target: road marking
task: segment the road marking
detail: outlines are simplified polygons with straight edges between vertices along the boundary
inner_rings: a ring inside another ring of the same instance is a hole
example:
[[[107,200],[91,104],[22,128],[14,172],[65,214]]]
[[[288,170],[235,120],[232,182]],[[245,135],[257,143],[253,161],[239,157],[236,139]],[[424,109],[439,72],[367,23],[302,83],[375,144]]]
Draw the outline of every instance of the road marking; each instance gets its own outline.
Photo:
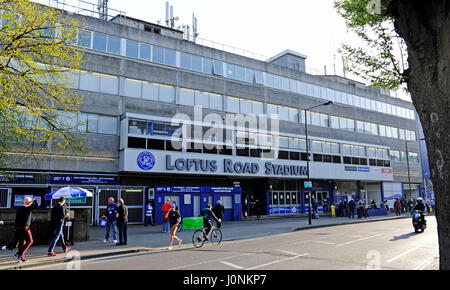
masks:
[[[189,267],[194,266],[200,265],[208,263],[220,261],[231,258],[243,256],[250,255],[253,253],[244,253],[242,254],[231,256],[220,258],[215,259],[201,262],[187,265],[180,266],[178,267],[172,268],[169,270],[175,270]]]
[[[295,256],[299,254],[292,252],[284,250],[278,249],[280,250],[276,250],[287,254],[289,254]]]
[[[231,267],[237,269],[243,269],[243,267],[237,265],[226,261],[221,260],[220,262],[219,260],[219,262]]]
[[[364,236],[358,235],[353,235],[347,234],[347,236],[359,238],[362,238]]]
[[[315,242],[329,245],[335,245],[335,243],[325,241],[317,240]]]
[[[376,237],[380,236],[383,234],[379,234],[375,235],[367,237],[354,240],[347,242],[346,242],[336,245],[338,247],[350,244],[364,240],[365,240]]]
[[[433,256],[429,258],[426,261],[415,268],[413,269],[416,270],[422,270],[432,262],[434,261],[434,259],[438,258],[437,256]]]
[[[282,259],[274,261],[259,265],[248,268],[245,270],[251,270],[259,268],[270,265],[277,263],[283,262],[288,260],[292,260],[298,258],[298,257],[307,256],[308,254],[309,253],[306,253],[298,255],[291,257]]]
[[[419,246],[416,247],[411,249],[405,252],[390,259],[385,262],[390,263],[410,253],[420,248]]]

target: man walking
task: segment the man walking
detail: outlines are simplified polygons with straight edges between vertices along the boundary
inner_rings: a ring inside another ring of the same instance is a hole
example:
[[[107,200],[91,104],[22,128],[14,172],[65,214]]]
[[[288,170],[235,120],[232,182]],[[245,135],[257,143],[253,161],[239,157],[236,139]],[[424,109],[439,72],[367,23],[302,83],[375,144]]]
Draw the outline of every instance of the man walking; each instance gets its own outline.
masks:
[[[14,240],[18,242],[18,252],[12,257],[18,262],[25,262],[26,260],[24,256],[26,252],[32,244],[33,242],[32,234],[30,230],[32,211],[38,207],[37,201],[32,199],[29,197],[25,197],[23,201],[24,205],[17,209],[15,224],[16,228],[16,235]]]
[[[117,225],[119,233],[119,241],[120,242],[115,245],[121,246],[119,245],[127,245],[127,234],[128,214],[128,207],[124,204],[124,200],[121,198],[118,203],[119,206],[117,210],[118,215],[117,220]]]
[[[113,242],[117,244],[117,237],[116,224],[118,215],[117,211],[118,205],[114,202],[114,198],[110,197],[108,200],[108,204],[105,212],[103,216],[107,218],[106,227],[106,233],[104,243],[108,242],[109,240],[110,230],[112,226],[113,234]]]
[[[344,213],[345,215],[343,216],[347,217],[349,216],[348,213],[348,204],[347,200],[344,200],[343,205]]]
[[[153,208],[151,202],[149,201],[147,205],[145,210],[146,216],[144,225],[147,226],[150,222],[152,226],[154,226],[153,217]]]
[[[218,219],[222,219],[224,215],[224,206],[222,205],[220,200],[218,200],[214,208],[213,207],[213,212],[216,216]],[[217,224],[217,228],[221,228],[221,222],[218,222]]]
[[[400,216],[401,214],[401,203],[399,199],[396,199],[395,203],[394,201],[394,206],[396,214],[396,216]]]
[[[163,232],[169,232],[170,228],[169,211],[170,213],[172,203],[171,202],[170,198],[168,198],[165,204],[164,203],[161,209],[163,212]]]
[[[349,220],[350,218],[354,219],[354,212],[356,205],[355,201],[352,199],[351,199],[348,204],[348,216]]]
[[[176,208],[175,204],[172,204],[169,213],[170,233],[170,246],[169,244],[168,250],[172,250],[173,241],[174,239],[178,241],[178,246],[181,247],[182,240],[177,237],[176,234],[179,225],[181,221],[181,217],[180,213],[176,210]]]
[[[65,203],[65,198],[60,196],[58,204],[53,207],[51,213],[51,222],[53,229],[53,237],[48,250],[48,256],[58,256],[54,251],[56,245],[59,239],[61,241],[61,245],[64,253],[70,252],[71,247],[66,246],[64,239],[63,231],[64,223],[65,219],[69,217],[69,214],[66,214]]]

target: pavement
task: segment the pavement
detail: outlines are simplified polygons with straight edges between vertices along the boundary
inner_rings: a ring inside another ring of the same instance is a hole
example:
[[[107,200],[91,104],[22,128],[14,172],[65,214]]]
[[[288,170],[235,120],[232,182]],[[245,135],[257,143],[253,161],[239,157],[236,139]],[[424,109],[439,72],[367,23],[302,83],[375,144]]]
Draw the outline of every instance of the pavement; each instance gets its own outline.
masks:
[[[23,269],[49,266],[63,263],[67,266],[71,265],[70,261],[95,259],[114,256],[129,255],[149,253],[166,253],[170,235],[162,232],[162,225],[144,227],[143,225],[128,225],[128,246],[117,246],[111,242],[103,243],[105,230],[98,227],[91,227],[89,241],[76,243],[72,247],[72,251],[66,254],[61,253],[56,257],[47,257],[47,246],[32,246],[26,254],[27,261],[18,263],[11,257],[16,251],[0,251],[0,270],[13,269]],[[246,240],[308,230],[319,229],[323,227],[328,227],[357,224],[372,222],[409,219],[409,214],[397,217],[393,215],[363,219],[334,218],[325,216],[313,221],[310,226],[306,217],[293,216],[289,217],[262,217],[260,221],[254,219],[243,221],[227,222],[223,223],[223,242]],[[177,236],[184,241],[181,248],[173,247],[179,250],[190,250],[194,248],[191,241],[193,231],[184,229]],[[62,252],[61,248],[57,246],[56,251]]]

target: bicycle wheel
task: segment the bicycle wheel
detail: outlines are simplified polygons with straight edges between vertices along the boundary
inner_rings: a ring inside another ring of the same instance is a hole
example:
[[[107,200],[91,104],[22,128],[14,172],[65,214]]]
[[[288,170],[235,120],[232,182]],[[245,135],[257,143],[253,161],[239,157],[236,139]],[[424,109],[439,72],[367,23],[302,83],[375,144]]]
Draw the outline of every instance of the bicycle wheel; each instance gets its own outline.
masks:
[[[203,237],[203,231],[200,229],[199,229],[195,231],[192,238],[193,245],[197,248],[198,248],[202,247],[205,241]]]
[[[211,237],[211,242],[212,244],[217,245],[222,241],[222,231],[219,229],[214,229],[210,235]]]

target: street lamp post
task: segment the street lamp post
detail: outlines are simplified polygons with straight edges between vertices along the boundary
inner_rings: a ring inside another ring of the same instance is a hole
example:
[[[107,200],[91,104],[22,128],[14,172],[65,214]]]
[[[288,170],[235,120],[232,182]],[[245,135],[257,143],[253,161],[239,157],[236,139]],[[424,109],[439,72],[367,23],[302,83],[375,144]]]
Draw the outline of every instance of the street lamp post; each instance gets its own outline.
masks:
[[[414,140],[405,140],[406,157],[407,162],[408,178],[409,191],[411,195],[412,188],[411,190],[411,183],[410,172],[409,159],[408,146],[408,142],[412,141],[416,141]],[[417,141],[421,141],[426,139],[425,138],[421,138]]]
[[[325,103],[318,105],[305,109],[304,108],[305,120],[305,135],[306,147],[307,167],[307,178],[309,182],[310,180],[310,171],[309,160],[310,158],[308,136],[308,135],[307,112],[315,108],[322,106],[330,105],[334,103],[330,101]],[[311,209],[311,191],[309,187],[308,189],[308,221],[310,226],[312,222]]]

